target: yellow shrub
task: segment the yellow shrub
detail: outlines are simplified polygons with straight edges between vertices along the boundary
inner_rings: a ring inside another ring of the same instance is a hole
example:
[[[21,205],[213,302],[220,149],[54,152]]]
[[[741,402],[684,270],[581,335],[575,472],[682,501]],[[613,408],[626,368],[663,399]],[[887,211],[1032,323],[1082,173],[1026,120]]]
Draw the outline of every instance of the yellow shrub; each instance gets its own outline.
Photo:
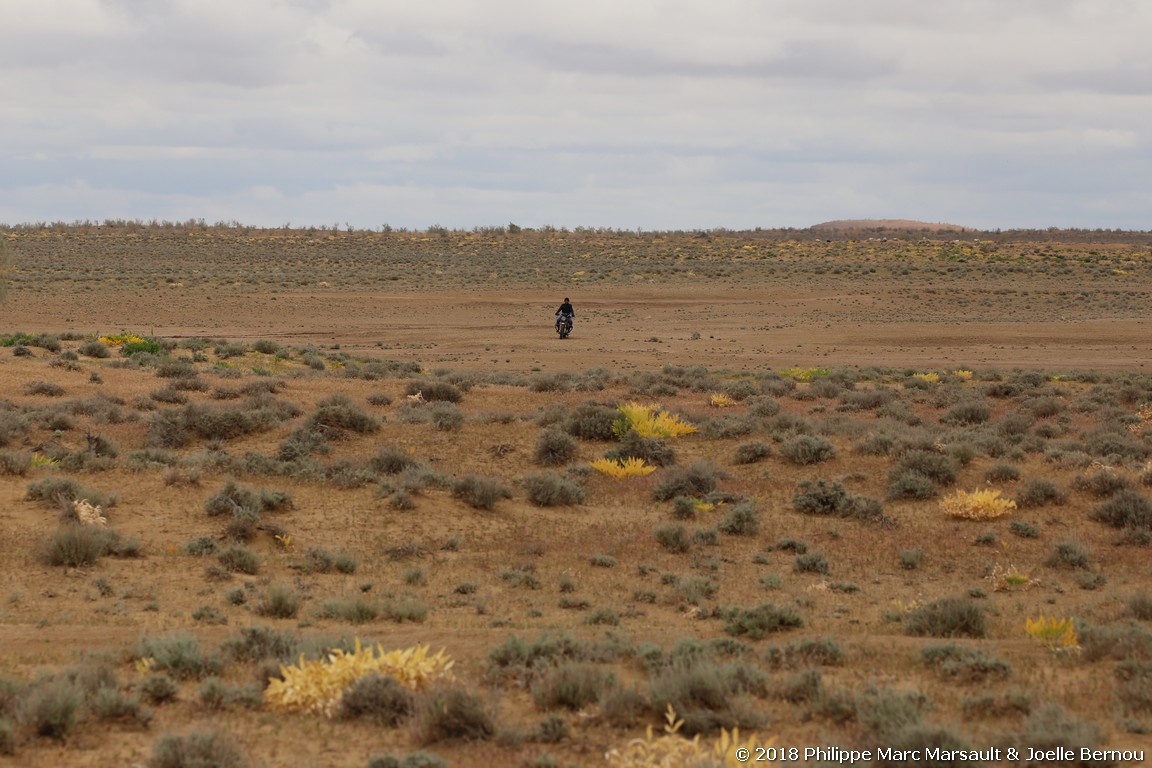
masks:
[[[947,514],[953,517],[974,520],[988,520],[1001,517],[1016,509],[1016,502],[1010,499],[1002,498],[1000,490],[985,489],[969,492],[959,490],[954,494],[941,502],[941,509]]]
[[[646,438],[671,438],[697,432],[696,428],[678,417],[660,409],[660,405],[647,405],[631,402],[618,406],[623,416],[612,426],[618,437],[633,429],[640,436]]]
[[[969,370],[960,369],[953,371],[953,375],[965,381],[970,381],[973,376],[973,372]]]
[[[780,371],[781,375],[789,377],[801,382],[809,382],[818,376],[825,376],[832,372],[828,368],[788,368]]]
[[[937,383],[940,381],[940,377],[937,373],[931,372],[926,373],[920,373],[914,374],[913,378],[917,378],[932,383]]]
[[[1035,619],[1027,619],[1025,626],[1027,633],[1053,651],[1068,651],[1078,649],[1078,637],[1076,632],[1074,619],[1070,618],[1057,619],[1053,617],[1041,616]]]
[[[120,333],[103,336],[98,339],[101,343],[111,346],[120,346],[127,343],[141,343],[147,340],[133,333]]]
[[[442,650],[430,656],[428,646],[418,646],[385,652],[381,646],[363,648],[357,638],[354,651],[333,650],[324,660],[306,662],[302,657],[298,665],[280,668],[283,680],[272,678],[264,692],[265,702],[274,709],[319,712],[332,716],[343,692],[357,680],[372,673],[390,675],[407,688],[417,690],[434,680],[451,677],[452,662]]]
[[[656,467],[647,465],[642,458],[630,457],[626,459],[616,460],[604,458],[592,462],[590,466],[595,470],[617,479],[648,475],[655,471]]]
[[[669,705],[663,734],[658,737],[654,736],[652,727],[648,726],[645,738],[632,740],[622,748],[609,751],[605,756],[608,765],[614,768],[690,768],[701,765],[715,765],[734,768],[748,764],[748,754],[755,756],[757,752],[773,745],[776,739],[761,740],[754,734],[741,742],[739,729],[735,728],[730,732],[724,729],[713,743],[701,743],[699,734],[690,741],[678,733],[684,722],[676,717],[674,709]],[[741,750],[746,750],[743,762],[737,757]]]
[[[737,401],[732,398],[731,397],[721,393],[713,393],[709,399],[709,404],[711,407],[722,408],[737,406]]]

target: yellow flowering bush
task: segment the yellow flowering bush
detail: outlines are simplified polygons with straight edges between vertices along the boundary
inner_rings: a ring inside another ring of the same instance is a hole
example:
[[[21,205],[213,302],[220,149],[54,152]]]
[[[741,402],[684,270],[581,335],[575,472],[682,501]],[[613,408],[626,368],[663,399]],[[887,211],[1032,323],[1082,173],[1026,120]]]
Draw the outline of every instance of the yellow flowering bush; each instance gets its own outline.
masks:
[[[670,704],[665,717],[664,732],[659,736],[654,736],[652,727],[648,726],[645,738],[633,740],[623,747],[609,751],[605,756],[608,765],[614,768],[690,768],[701,765],[715,765],[734,768],[748,764],[746,754],[756,755],[757,751],[772,746],[776,739],[761,741],[755,733],[742,741],[737,727],[730,732],[723,728],[715,741],[702,743],[699,735],[690,740],[679,734],[684,720],[678,719]],[[747,750],[742,761],[738,758],[739,750]]]
[[[965,381],[970,381],[973,376],[972,370],[958,369],[953,371],[953,375]]]
[[[918,373],[913,375],[913,377],[930,383],[937,383],[941,380],[939,374],[932,372],[928,372],[926,373]]]
[[[611,477],[618,479],[648,475],[655,471],[657,467],[649,465],[642,459],[635,457],[630,457],[625,459],[615,460],[604,458],[592,462],[590,466],[595,470]]]
[[[146,339],[138,335],[130,333],[121,333],[98,337],[99,342],[109,346],[121,346],[125,344],[142,343],[146,342]]]
[[[385,652],[381,646],[363,648],[358,638],[353,651],[334,650],[324,659],[316,661],[305,661],[303,656],[297,665],[280,668],[283,680],[272,678],[264,692],[265,702],[276,710],[318,712],[332,717],[345,690],[359,679],[373,673],[393,676],[401,685],[415,691],[436,680],[450,677],[454,662],[446,656],[443,649],[434,655],[429,653],[429,645],[417,646]]]
[[[737,401],[731,397],[722,393],[713,393],[709,399],[709,404],[711,407],[722,408],[737,406]]]
[[[1075,650],[1079,648],[1074,619],[1049,617],[1041,616],[1035,619],[1026,619],[1025,626],[1027,633],[1034,639],[1043,644],[1050,650],[1055,652]]]
[[[782,376],[786,376],[801,382],[810,382],[818,376],[825,376],[832,372],[828,368],[787,368],[779,372]]]
[[[617,436],[622,436],[630,431],[635,431],[641,438],[671,438],[697,432],[696,427],[665,411],[661,410],[659,405],[642,405],[633,401],[619,406],[622,417],[613,424],[613,430]]]
[[[941,501],[941,509],[947,514],[953,517],[972,520],[988,520],[1002,517],[1017,508],[1014,500],[1002,498],[1000,490],[988,489],[968,492],[960,490]]]

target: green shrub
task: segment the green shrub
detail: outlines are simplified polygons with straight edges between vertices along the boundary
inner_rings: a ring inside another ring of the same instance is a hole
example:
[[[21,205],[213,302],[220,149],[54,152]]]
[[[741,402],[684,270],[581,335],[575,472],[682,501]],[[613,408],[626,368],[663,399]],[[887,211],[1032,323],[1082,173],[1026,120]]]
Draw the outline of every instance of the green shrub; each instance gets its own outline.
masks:
[[[990,484],[995,483],[1007,482],[1019,480],[1021,475],[1019,468],[1013,465],[1007,464],[997,464],[986,471],[984,476],[985,482]]]
[[[667,501],[679,496],[702,497],[714,491],[718,481],[726,476],[710,463],[703,461],[695,461],[686,466],[670,469],[667,475],[653,490],[653,496],[656,501]]]
[[[489,510],[493,509],[498,501],[512,497],[512,493],[495,478],[473,476],[469,475],[456,481],[451,488],[453,497],[476,509]]]
[[[735,464],[744,465],[758,463],[771,455],[772,451],[771,446],[758,440],[748,441],[737,446],[734,459]]]
[[[337,435],[345,431],[361,434],[375,433],[379,428],[379,421],[365,412],[345,394],[337,393],[319,401],[314,411],[309,416],[306,423],[309,428],[326,435],[332,434]]]
[[[1090,566],[1090,557],[1078,544],[1071,542],[1063,542],[1058,545],[1044,563],[1049,566],[1056,568],[1087,570]]]
[[[206,655],[201,649],[198,639],[191,635],[181,633],[164,637],[142,637],[138,643],[135,653],[136,657],[143,659],[152,658],[154,662],[153,668],[158,671],[165,671],[178,679],[201,678],[220,673],[222,663],[216,655]]]
[[[22,707],[22,719],[37,736],[59,740],[65,739],[76,725],[82,712],[84,703],[84,693],[76,683],[64,677],[58,677],[32,686]]]
[[[449,741],[477,741],[492,739],[496,733],[495,723],[483,701],[475,695],[460,687],[445,685],[431,688],[417,697],[413,719],[413,731],[417,742],[424,745]]]
[[[161,704],[170,702],[175,700],[179,692],[178,684],[167,673],[154,673],[148,675],[140,684],[140,693],[147,701],[153,704]]]
[[[782,647],[774,646],[765,650],[764,658],[767,663],[776,668],[783,667],[794,668],[804,666],[838,666],[843,663],[844,655],[837,642],[831,638],[814,639],[807,638]]]
[[[374,471],[388,475],[395,475],[410,469],[420,467],[420,462],[404,450],[392,447],[386,446],[381,448],[373,458],[369,460],[369,465]]]
[[[1019,508],[1031,508],[1048,505],[1059,505],[1064,503],[1064,496],[1054,484],[1049,481],[1041,479],[1032,479],[1026,483],[1024,487],[1017,495],[1015,499]]]
[[[543,710],[561,708],[576,711],[596,702],[610,689],[615,687],[615,677],[611,672],[598,666],[579,662],[569,662],[545,670],[541,677],[532,687],[532,696],[537,707]]]
[[[867,497],[850,495],[845,487],[838,482],[821,479],[814,481],[803,481],[798,484],[798,491],[793,497],[793,508],[803,514],[844,517],[873,520],[877,520],[883,517],[882,507],[879,501]]]
[[[346,720],[364,719],[385,727],[393,727],[404,721],[412,714],[414,706],[414,695],[391,676],[374,673],[357,679],[341,696],[336,709],[337,717]]]
[[[670,552],[679,554],[687,552],[691,546],[691,542],[686,530],[683,525],[673,525],[671,526],[664,526],[656,529],[655,533],[655,537],[660,546]]]
[[[151,756],[147,764],[147,768],[247,768],[250,764],[240,749],[225,735],[216,731],[195,731],[183,736],[167,735],[160,738],[155,745]]]
[[[940,417],[940,423],[959,426],[968,426],[986,423],[990,417],[990,409],[985,403],[977,401],[967,401],[955,404]]]
[[[1100,498],[1109,498],[1120,492],[1131,488],[1131,483],[1126,477],[1110,470],[1100,470],[1091,474],[1075,476],[1071,482],[1072,488]]]
[[[269,587],[263,596],[254,606],[254,610],[258,615],[284,619],[295,618],[301,605],[301,597],[299,592],[289,585],[277,584]]]
[[[729,609],[723,613],[725,633],[735,636],[747,636],[754,640],[760,640],[772,633],[805,626],[802,618],[789,607],[779,607],[771,603],[765,603],[750,609],[737,608]]]
[[[33,465],[33,455],[30,451],[12,450],[4,450],[0,452],[0,476],[25,476],[31,469]]]
[[[219,552],[217,556],[221,566],[230,572],[236,572],[251,575],[258,573],[260,566],[260,560],[256,553],[244,546],[237,544],[232,544]]]
[[[742,501],[732,507],[725,518],[718,526],[719,531],[727,534],[737,536],[755,536],[759,530],[759,514],[752,501]]]
[[[954,460],[950,457],[922,450],[912,450],[905,454],[898,466],[899,470],[911,471],[942,485],[949,485],[955,482],[957,475],[957,468]]]
[[[943,598],[911,610],[904,618],[905,631],[910,635],[944,638],[959,637],[983,638],[986,632],[986,620],[984,612],[977,604],[963,598]]]
[[[362,624],[376,619],[380,614],[380,608],[375,602],[359,597],[347,599],[336,599],[324,601],[319,612],[320,617],[343,621],[354,624]]]
[[[112,553],[118,543],[119,538],[114,530],[101,526],[66,523],[59,526],[43,547],[43,559],[49,565],[73,568],[85,567],[94,563],[101,557]]]
[[[1134,490],[1124,490],[1117,493],[1089,514],[1090,519],[1101,522],[1116,528],[1145,529],[1152,528],[1152,503],[1144,496]]]
[[[901,550],[898,554],[898,558],[901,568],[907,570],[914,570],[918,568],[924,556],[924,550],[919,548]]]
[[[826,575],[829,573],[829,565],[824,555],[817,553],[798,554],[794,562],[794,570],[798,573],[814,573]]]
[[[369,758],[368,768],[449,768],[449,764],[445,760],[434,754],[420,751],[409,754],[401,758],[393,755],[375,755]]]
[[[1005,662],[989,656],[983,651],[958,647],[954,644],[925,646],[921,651],[921,657],[936,673],[945,678],[968,683],[984,682],[990,679],[1000,679],[1008,677],[1012,668]]]
[[[463,398],[463,393],[460,388],[448,382],[430,379],[409,381],[404,392],[408,396],[412,396],[418,393],[428,402],[438,402],[459,403]]]
[[[780,446],[780,453],[796,465],[809,465],[829,460],[835,456],[835,449],[827,439],[819,436],[807,435],[799,435],[783,442]]]
[[[887,496],[889,500],[909,499],[922,500],[932,498],[938,495],[939,491],[935,482],[931,479],[911,470],[893,467],[889,474],[889,483]]]
[[[688,736],[712,732],[722,727],[753,729],[763,724],[763,716],[754,708],[745,704],[742,698],[750,693],[764,693],[765,685],[763,675],[753,667],[737,664],[720,665],[708,662],[667,666],[650,680],[649,699],[652,710],[665,713],[670,705],[684,723],[681,732]]]
[[[535,451],[535,461],[544,466],[561,466],[570,462],[575,458],[577,451],[577,441],[568,434],[552,427],[541,432],[537,441]]]
[[[673,466],[676,462],[675,451],[665,440],[657,438],[643,438],[634,430],[630,430],[621,438],[618,446],[604,454],[605,458],[613,460],[626,460],[630,458],[637,458],[652,466],[664,467]]]
[[[73,478],[50,475],[40,480],[32,482],[27,486],[26,499],[43,502],[50,506],[57,506],[61,501],[69,503],[78,500],[86,500],[93,505],[106,509],[115,506],[117,497],[83,485]]]
[[[429,420],[437,431],[455,432],[461,429],[465,421],[464,412],[455,404],[448,402],[435,402],[427,407]]]
[[[613,428],[614,423],[620,416],[619,410],[615,407],[588,401],[577,406],[562,422],[564,431],[574,437],[585,440],[610,441],[616,438]]]

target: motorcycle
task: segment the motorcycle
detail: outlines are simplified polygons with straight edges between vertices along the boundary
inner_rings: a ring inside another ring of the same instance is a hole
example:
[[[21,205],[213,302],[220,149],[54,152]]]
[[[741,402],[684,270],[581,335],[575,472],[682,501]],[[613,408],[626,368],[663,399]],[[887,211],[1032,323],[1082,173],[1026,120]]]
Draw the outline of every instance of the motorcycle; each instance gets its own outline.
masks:
[[[562,315],[557,318],[556,325],[556,331],[561,339],[566,339],[571,333],[573,326],[573,319],[571,315]]]

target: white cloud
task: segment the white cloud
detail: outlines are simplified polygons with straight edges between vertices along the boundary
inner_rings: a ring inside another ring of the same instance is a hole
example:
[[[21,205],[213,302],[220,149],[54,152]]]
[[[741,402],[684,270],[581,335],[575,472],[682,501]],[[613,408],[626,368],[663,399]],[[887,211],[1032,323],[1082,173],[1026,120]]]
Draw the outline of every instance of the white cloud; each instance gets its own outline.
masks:
[[[719,0],[706,4],[681,0],[554,2],[506,0],[405,3],[370,0],[11,0],[0,14],[0,75],[6,84],[5,120],[0,122],[0,156],[8,172],[0,182],[0,221],[114,217],[234,219],[269,224],[292,222],[468,226],[503,222],[656,227],[795,225],[856,216],[904,217],[1001,227],[1054,225],[1146,227],[1152,63],[1144,38],[1152,23],[1152,4],[1133,0],[985,0],[947,4],[902,0]]]

